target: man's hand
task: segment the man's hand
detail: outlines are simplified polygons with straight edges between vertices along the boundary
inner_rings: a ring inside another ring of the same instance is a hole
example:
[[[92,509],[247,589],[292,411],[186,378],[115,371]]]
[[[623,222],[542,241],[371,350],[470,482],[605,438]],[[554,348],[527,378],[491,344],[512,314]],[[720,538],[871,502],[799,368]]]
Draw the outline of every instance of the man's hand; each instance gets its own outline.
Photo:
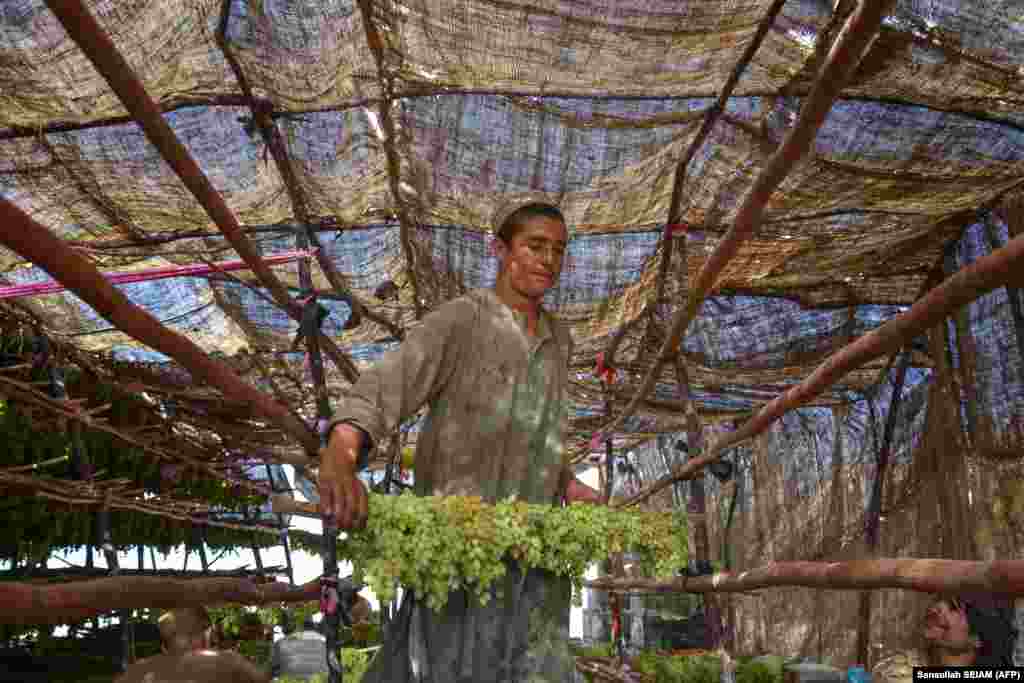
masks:
[[[357,459],[361,444],[362,435],[358,429],[346,424],[339,424],[332,430],[328,444],[320,453],[319,484],[320,501],[319,505],[321,514],[326,518],[332,516],[340,530],[357,530],[365,527],[368,515],[368,500],[366,490],[356,473]]]
[[[574,477],[569,479],[566,490],[565,499],[568,504],[575,502],[582,502],[594,504],[602,504],[604,501],[604,496],[598,491],[584,484]]]

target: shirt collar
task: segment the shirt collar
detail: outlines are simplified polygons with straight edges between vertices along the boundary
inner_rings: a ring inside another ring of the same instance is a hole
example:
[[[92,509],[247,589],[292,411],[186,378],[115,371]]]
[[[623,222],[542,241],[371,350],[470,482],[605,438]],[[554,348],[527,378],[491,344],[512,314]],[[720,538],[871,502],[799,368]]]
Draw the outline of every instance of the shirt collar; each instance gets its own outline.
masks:
[[[526,313],[512,309],[495,293],[493,289],[481,288],[479,291],[488,304],[507,318],[515,321],[523,332],[527,334],[527,317]],[[554,337],[554,318],[541,306],[539,310],[536,341],[541,342]]]

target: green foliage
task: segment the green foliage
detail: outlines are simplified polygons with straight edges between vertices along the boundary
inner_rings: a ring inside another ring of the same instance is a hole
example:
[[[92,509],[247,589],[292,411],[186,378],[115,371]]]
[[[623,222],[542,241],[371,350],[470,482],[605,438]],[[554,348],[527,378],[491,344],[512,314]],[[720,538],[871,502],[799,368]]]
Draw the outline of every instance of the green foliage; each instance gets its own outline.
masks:
[[[241,641],[238,645],[238,649],[239,653],[252,661],[257,665],[265,669],[269,669],[271,665],[272,643],[264,641]]]
[[[61,553],[74,550],[95,542],[95,515],[93,510],[56,508],[41,499],[21,499],[3,510],[8,532],[0,542],[0,559],[42,558],[51,553]],[[138,545],[152,547],[162,554],[167,554],[174,548],[192,542],[193,528],[189,523],[135,512],[114,510],[111,514],[111,535],[119,550],[126,550]],[[261,547],[270,547],[278,542],[276,536],[208,526],[206,536],[207,547],[232,553],[236,547],[248,547],[254,542]],[[193,555],[192,567],[197,568],[198,562]]]
[[[577,657],[614,657],[615,651],[611,643],[602,643],[586,647],[577,647],[573,648],[573,654]]]
[[[82,431],[82,456],[103,479],[128,478],[134,488],[142,488],[150,492],[204,500],[212,505],[231,510],[264,503],[263,496],[243,495],[227,482],[189,470],[174,484],[161,480],[160,464],[153,458],[109,433],[87,429]],[[95,542],[94,515],[87,511],[59,509],[43,500],[10,497],[1,508],[9,531],[0,542],[0,559],[42,558],[52,551],[64,553]],[[68,434],[34,423],[30,413],[14,401],[2,401],[0,405],[0,437],[5,445],[0,454],[0,468],[32,464],[72,454]],[[192,540],[191,524],[132,512],[114,511],[111,516],[111,533],[115,544],[121,549],[139,545],[154,547],[165,553]],[[206,536],[207,544],[214,548],[248,547],[254,540],[262,548],[279,542],[274,536],[209,527]],[[107,416],[112,424],[131,423],[140,411],[138,399],[93,387],[95,392],[112,405]],[[53,464],[36,475],[58,478],[67,476],[69,464]]]
[[[717,655],[692,656],[672,656],[652,651],[643,651],[631,661],[635,671],[652,676],[659,683],[719,683],[721,675],[721,661]],[[755,661],[748,658],[743,658],[736,661],[736,683],[782,683],[782,658],[766,661],[763,657]]]
[[[686,517],[671,513],[647,513],[577,503],[564,508],[508,500],[490,506],[477,497],[422,497],[407,493],[400,496],[369,495],[369,521],[365,530],[348,535],[339,545],[339,557],[353,561],[355,580],[366,582],[383,603],[394,598],[396,583],[417,591],[432,609],[442,610],[452,590],[465,588],[474,593],[481,604],[488,603],[491,585],[507,571],[506,560],[514,560],[528,568],[542,568],[572,579],[578,601],[584,573],[589,565],[616,552],[635,551],[647,571],[658,577],[672,576],[688,560]]]
[[[745,665],[738,665],[736,673],[736,679],[737,683],[780,683],[783,679],[781,666],[776,669],[768,664],[763,662],[752,662]]]
[[[372,653],[363,652],[350,648],[344,648],[340,650],[344,681],[356,683],[362,679],[368,669]],[[275,678],[275,683],[327,683],[327,674],[317,674],[309,679],[288,677]]]
[[[261,620],[265,624],[284,627],[288,623],[294,629],[301,627],[305,620],[319,613],[319,603],[315,601],[303,603],[293,603],[285,607],[278,605],[272,605],[259,608],[257,612]]]
[[[233,605],[209,606],[206,608],[209,614],[211,621],[215,627],[219,627],[221,631],[226,637],[235,638],[239,635],[240,630],[249,611],[245,606]]]
[[[721,674],[721,662],[717,656],[679,657],[663,656],[652,653],[641,653],[634,661],[635,668],[642,673],[650,674],[660,683],[719,683]]]

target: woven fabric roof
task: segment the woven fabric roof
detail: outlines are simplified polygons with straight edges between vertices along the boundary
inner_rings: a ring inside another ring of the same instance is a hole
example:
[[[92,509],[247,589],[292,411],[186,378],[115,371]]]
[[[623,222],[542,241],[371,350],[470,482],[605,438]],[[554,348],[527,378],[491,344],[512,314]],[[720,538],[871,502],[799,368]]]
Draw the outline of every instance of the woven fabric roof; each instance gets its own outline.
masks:
[[[741,200],[793,124],[852,3],[811,0],[786,1],[687,170],[662,301],[655,298],[676,169],[772,4],[768,0],[515,2],[472,0],[419,2],[247,0],[105,0],[87,5],[264,257],[302,248],[294,226],[313,225],[329,261],[377,318],[344,330],[350,306],[327,296],[325,331],[362,366],[398,342],[380,318],[400,329],[468,288],[492,285],[497,268],[488,246],[494,207],[519,195],[544,193],[563,208],[573,233],[564,274],[548,304],[571,325],[575,339],[574,448],[586,443],[604,418],[606,396],[592,370],[616,332],[629,325],[616,356],[621,371],[611,406],[621,408],[640,384],[690,283],[732,222]],[[698,411],[709,419],[736,419],[804,377],[827,355],[913,304],[951,243],[984,211],[1024,188],[1024,13],[1010,0],[900,0],[823,125],[812,148],[772,196],[759,231],[729,264],[682,344]],[[239,260],[206,212],[131,119],[121,101],[41,0],[9,0],[0,5],[0,196],[17,204],[108,273]],[[223,277],[165,279],[119,286],[129,298],[267,391],[274,390],[310,421],[316,410],[302,352],[291,349],[298,324],[268,300],[261,284],[245,272]],[[279,434],[245,433],[252,415],[237,414],[165,357],[141,347],[69,292],[23,299],[59,341],[79,348],[112,374],[201,407],[194,421],[240,450],[290,448]],[[675,373],[667,366],[653,394],[619,432],[620,446],[684,428]],[[878,380],[883,360],[848,375],[818,402],[837,403]],[[0,249],[0,267],[6,286],[50,279],[13,252]],[[294,261],[273,270],[299,296],[299,266]],[[269,124],[286,152],[284,166],[259,131]],[[347,380],[328,362],[328,385],[335,396]],[[312,282],[323,293],[334,290],[315,261]]]

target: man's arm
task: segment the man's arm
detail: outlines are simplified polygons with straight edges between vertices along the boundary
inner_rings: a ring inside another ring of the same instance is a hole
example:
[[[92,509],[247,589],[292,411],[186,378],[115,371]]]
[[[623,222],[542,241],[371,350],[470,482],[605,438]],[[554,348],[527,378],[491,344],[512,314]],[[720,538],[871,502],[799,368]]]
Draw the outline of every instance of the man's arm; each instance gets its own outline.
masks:
[[[368,435],[372,443],[378,443],[392,432],[402,421],[415,414],[451,377],[458,361],[458,350],[465,341],[459,338],[459,330],[468,327],[464,324],[467,317],[474,315],[474,303],[465,299],[460,299],[444,305],[424,318],[420,325],[413,329],[399,346],[385,355],[379,362],[364,371],[357,382],[346,393],[345,397],[336,409],[331,431],[341,423],[349,423]]]
[[[368,503],[365,490],[355,474],[365,464],[366,440],[376,444],[394,430],[401,422],[414,414],[449,381],[456,367],[464,340],[459,337],[459,329],[466,329],[465,320],[475,314],[475,304],[465,298],[448,303],[424,318],[423,322],[409,334],[401,345],[363,373],[336,411],[338,420],[330,426],[327,446],[321,451],[319,481],[321,514],[335,517],[339,529],[347,530],[364,527],[368,514]]]
[[[604,496],[597,490],[581,482],[574,476],[570,478],[566,488],[565,499],[567,503],[580,502],[595,504],[602,504],[604,501]]]

